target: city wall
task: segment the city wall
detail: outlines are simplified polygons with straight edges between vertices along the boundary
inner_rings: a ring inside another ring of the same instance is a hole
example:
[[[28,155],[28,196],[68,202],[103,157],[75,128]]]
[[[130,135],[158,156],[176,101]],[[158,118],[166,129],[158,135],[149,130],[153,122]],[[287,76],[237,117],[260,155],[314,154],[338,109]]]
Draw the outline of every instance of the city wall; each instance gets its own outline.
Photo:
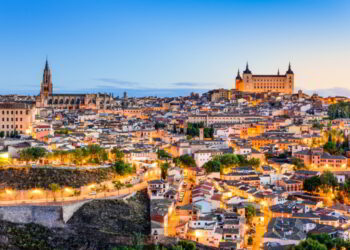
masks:
[[[29,205],[15,206],[0,206],[0,220],[3,220],[15,223],[25,223],[23,224],[32,223],[42,225],[49,228],[54,227],[64,227],[68,221],[74,214],[80,208],[85,204],[92,200],[86,200],[63,205],[41,206]]]

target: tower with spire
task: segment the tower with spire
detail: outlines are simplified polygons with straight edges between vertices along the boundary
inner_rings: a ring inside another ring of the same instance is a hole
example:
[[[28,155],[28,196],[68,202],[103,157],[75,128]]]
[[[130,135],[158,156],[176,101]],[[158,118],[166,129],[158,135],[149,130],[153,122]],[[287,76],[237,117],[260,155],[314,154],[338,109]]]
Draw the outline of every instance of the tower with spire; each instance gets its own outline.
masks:
[[[51,95],[52,95],[52,77],[50,68],[48,62],[47,57],[46,59],[45,66],[43,74],[43,78],[41,83],[40,96],[43,97],[47,97]]]

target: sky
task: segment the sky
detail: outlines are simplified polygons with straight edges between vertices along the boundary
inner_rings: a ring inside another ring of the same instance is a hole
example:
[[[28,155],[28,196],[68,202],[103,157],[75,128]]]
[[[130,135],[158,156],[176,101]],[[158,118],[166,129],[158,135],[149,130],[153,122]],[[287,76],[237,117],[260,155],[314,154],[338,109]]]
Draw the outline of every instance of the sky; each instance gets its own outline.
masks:
[[[146,91],[143,93],[152,93],[166,89],[170,92],[174,89],[195,89],[232,88],[237,71],[243,69],[248,61],[253,74],[274,74],[279,70],[285,72],[290,61],[295,75],[295,89],[330,91],[344,93],[350,96],[350,81],[348,76],[350,64],[350,0],[229,0],[196,0],[151,1],[119,0],[44,0],[0,0],[0,93],[19,93],[38,94],[46,57],[48,57],[53,76],[54,92],[129,91]]]

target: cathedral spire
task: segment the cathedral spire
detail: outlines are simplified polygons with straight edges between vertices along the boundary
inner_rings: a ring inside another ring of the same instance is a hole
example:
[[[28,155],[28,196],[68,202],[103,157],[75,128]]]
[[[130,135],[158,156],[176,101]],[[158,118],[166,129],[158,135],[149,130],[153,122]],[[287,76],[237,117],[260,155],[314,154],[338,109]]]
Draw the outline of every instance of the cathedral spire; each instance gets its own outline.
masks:
[[[294,73],[291,69],[291,64],[289,61],[289,64],[288,69],[286,73],[289,74],[294,74]]]
[[[46,55],[45,69],[43,70],[48,71],[50,70],[48,62],[48,59]]]
[[[278,67],[278,70],[277,75],[280,75],[280,72]]]
[[[245,71],[242,73],[247,74],[251,74],[251,70],[250,72],[249,67],[248,62],[247,62]]]
[[[239,69],[238,68],[237,77],[236,75],[236,80],[241,80],[243,78],[241,78]]]

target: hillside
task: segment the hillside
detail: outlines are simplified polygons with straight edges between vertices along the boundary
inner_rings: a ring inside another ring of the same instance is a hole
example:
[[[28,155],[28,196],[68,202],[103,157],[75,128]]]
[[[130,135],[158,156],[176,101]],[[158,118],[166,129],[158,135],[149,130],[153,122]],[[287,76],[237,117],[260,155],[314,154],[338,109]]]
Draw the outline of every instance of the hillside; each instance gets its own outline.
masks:
[[[66,228],[58,228],[50,229],[34,224],[16,224],[3,221],[0,220],[0,249],[87,249],[91,250],[98,249],[110,249],[114,246],[130,242],[133,233],[140,233],[144,235],[148,235],[150,231],[149,202],[146,192],[138,192],[135,196],[131,198],[126,202],[114,200],[109,200],[93,201],[85,205],[77,211],[67,224]]]

